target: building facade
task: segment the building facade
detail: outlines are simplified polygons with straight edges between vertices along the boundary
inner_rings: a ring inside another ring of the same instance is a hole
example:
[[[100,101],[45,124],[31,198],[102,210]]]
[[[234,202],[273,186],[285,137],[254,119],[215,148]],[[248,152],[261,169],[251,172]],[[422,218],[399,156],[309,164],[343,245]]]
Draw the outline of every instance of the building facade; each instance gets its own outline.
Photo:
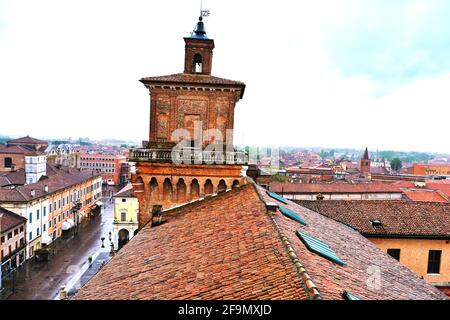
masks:
[[[46,152],[47,156],[47,161],[49,164],[58,165],[74,168],[80,168],[80,152],[76,149],[77,145],[67,144],[62,144],[58,145],[49,145],[45,152]]]
[[[51,169],[46,179],[41,179],[39,182],[9,189],[0,189],[0,206],[27,219],[26,232],[27,250],[26,258],[34,256],[35,251],[50,243],[84,220],[89,218],[91,211],[96,210],[100,203],[102,192],[102,180],[101,176],[91,171],[81,171],[73,169],[50,167]],[[78,210],[74,210],[78,202],[80,203]]]
[[[110,185],[118,185],[123,184],[127,182],[127,172],[124,173],[124,166],[126,166],[126,157],[121,155],[115,155],[101,154],[98,153],[94,154],[80,154],[80,168],[83,170],[93,170],[98,173],[102,175],[104,182]]]
[[[8,276],[12,272],[26,261],[26,225],[27,221],[26,218],[20,216],[10,211],[0,207],[0,266],[1,264],[0,278]],[[0,280],[0,290],[1,288],[1,278]]]
[[[121,249],[138,231],[138,221],[139,203],[133,189],[133,187],[130,183],[114,195],[114,211],[113,234],[113,240],[114,248]]]
[[[245,153],[236,151],[233,146],[234,109],[236,104],[244,95],[245,83],[215,77],[211,75],[214,41],[206,36],[203,22],[201,16],[195,30],[190,37],[185,37],[185,62],[184,73],[158,77],[143,78],[141,81],[151,93],[149,142],[140,149],[130,149],[129,160],[136,163],[136,173],[132,175],[132,181],[135,192],[139,200],[139,228],[152,221],[154,204],[166,209],[226,190],[244,183],[242,165],[246,163]]]
[[[316,212],[352,227],[375,244],[382,250],[390,255],[422,278],[440,288],[450,288],[450,222],[448,218],[450,213],[450,204],[435,202],[381,201],[298,201],[299,204]]]

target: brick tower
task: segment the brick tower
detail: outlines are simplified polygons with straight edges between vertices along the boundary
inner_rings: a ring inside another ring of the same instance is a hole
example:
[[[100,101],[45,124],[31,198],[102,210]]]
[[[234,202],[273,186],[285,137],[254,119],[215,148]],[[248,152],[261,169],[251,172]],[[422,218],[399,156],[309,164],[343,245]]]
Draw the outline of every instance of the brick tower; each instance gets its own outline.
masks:
[[[150,92],[150,120],[149,141],[140,149],[130,149],[129,160],[136,163],[136,171],[132,176],[132,183],[139,201],[139,229],[153,220],[153,213],[159,204],[163,210],[184,204],[206,196],[225,191],[244,183],[242,168],[248,161],[245,153],[236,151],[233,146],[234,107],[243,96],[245,88],[244,83],[211,76],[214,40],[207,37],[201,16],[195,29],[189,37],[184,38],[185,46],[184,72],[172,75],[144,78],[140,80]]]
[[[364,154],[361,160],[360,161],[360,171],[361,177],[370,178],[371,172],[371,160],[370,160],[368,151],[367,146],[364,153]]]

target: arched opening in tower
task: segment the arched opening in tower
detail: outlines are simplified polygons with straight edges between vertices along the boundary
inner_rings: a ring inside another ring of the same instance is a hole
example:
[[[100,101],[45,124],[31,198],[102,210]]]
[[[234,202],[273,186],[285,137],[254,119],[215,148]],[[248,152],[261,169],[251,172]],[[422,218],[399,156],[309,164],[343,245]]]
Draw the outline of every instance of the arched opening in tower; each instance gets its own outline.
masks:
[[[197,179],[193,179],[191,183],[190,192],[190,196],[191,200],[195,200],[199,198],[200,194],[200,187]]]
[[[178,203],[182,203],[186,202],[186,185],[184,181],[184,179],[180,178],[177,184],[177,199]]]
[[[227,188],[226,182],[222,179],[221,179],[218,186],[218,193],[226,192]]]
[[[213,194],[213,185],[210,179],[207,179],[204,186],[204,191],[205,195],[209,195]]]
[[[194,55],[193,60],[193,72],[196,73],[202,73],[203,66],[202,57],[202,56],[198,53]]]
[[[158,183],[156,179],[156,178],[153,177],[150,182],[150,199],[153,200],[159,200],[158,191]]]
[[[171,201],[172,199],[173,191],[173,187],[171,182],[169,178],[166,178],[163,185],[163,201]]]

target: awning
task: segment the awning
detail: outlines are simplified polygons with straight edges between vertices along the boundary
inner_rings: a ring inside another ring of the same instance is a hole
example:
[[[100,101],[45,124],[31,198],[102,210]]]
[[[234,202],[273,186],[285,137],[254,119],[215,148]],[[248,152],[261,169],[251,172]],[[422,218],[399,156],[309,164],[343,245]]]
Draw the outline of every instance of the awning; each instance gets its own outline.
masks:
[[[95,204],[98,206],[102,206],[103,204],[103,202],[99,201],[98,200]]]
[[[47,245],[51,243],[53,241],[51,237],[47,235],[42,235],[41,243],[45,245]],[[64,227],[64,224],[63,225]]]
[[[75,223],[73,219],[68,219],[67,221],[71,226],[72,228],[75,224]]]
[[[62,223],[62,230],[64,231],[68,230],[73,226],[68,222],[66,221]]]

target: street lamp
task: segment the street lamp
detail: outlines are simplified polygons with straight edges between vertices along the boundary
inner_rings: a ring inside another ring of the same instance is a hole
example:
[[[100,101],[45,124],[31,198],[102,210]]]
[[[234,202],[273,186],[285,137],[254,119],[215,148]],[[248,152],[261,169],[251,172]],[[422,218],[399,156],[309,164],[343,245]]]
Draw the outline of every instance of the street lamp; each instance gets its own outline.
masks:
[[[112,234],[110,230],[109,235],[109,241],[113,240],[112,239]]]
[[[104,243],[105,237],[102,237],[101,239],[102,243],[101,248],[105,248]]]

